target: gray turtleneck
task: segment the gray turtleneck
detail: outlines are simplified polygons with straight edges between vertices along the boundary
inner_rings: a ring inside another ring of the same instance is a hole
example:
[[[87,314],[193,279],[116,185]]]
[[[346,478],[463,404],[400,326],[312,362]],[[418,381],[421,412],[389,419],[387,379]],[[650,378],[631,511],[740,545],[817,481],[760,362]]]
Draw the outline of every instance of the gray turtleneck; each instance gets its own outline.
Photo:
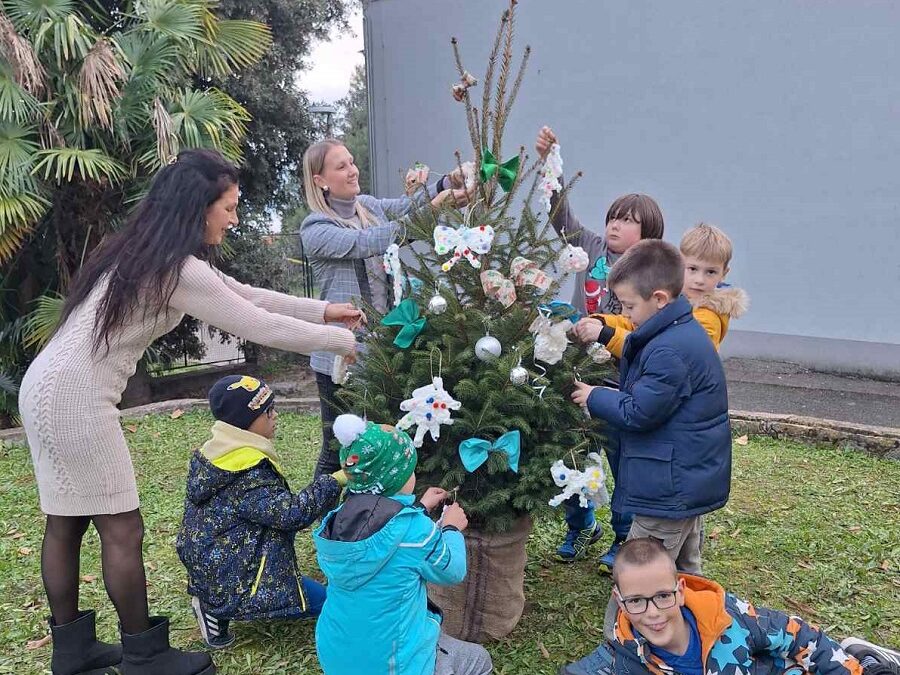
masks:
[[[389,282],[383,266],[383,259],[379,256],[372,256],[364,260],[366,275],[365,283],[360,279],[360,285],[364,300],[371,303],[379,312],[386,313],[389,301]],[[356,210],[357,202],[356,198],[348,200],[328,196],[328,204],[340,218],[345,219],[351,228],[358,229],[364,229]],[[365,292],[368,285],[368,293]]]

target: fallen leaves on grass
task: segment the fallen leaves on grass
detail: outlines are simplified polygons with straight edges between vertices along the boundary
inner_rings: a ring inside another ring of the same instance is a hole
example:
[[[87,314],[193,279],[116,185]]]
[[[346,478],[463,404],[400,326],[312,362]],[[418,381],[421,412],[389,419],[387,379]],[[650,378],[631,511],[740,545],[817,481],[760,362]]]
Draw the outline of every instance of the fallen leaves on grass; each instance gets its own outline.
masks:
[[[748,435],[743,435],[735,439],[735,443],[741,446],[747,446],[749,443],[749,439]]]
[[[30,650],[34,650],[42,648],[49,644],[51,641],[51,636],[48,634],[41,638],[34,640],[29,640],[26,644],[26,649]]]
[[[175,419],[177,419],[181,417],[185,414],[183,409],[176,409],[170,414],[170,418],[174,420]]]

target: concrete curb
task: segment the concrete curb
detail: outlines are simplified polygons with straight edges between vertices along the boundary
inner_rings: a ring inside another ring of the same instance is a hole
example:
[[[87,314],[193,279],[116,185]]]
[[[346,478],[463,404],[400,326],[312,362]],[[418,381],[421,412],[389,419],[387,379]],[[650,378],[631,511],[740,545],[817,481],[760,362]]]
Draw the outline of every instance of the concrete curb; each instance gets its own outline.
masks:
[[[873,426],[801,416],[732,410],[730,414],[733,430],[739,434],[762,435],[814,443],[837,445],[849,445],[885,459],[900,460],[900,429],[896,428]],[[121,410],[121,419],[134,419],[153,414],[167,414],[179,409],[186,411],[206,407],[207,399],[175,399]],[[316,412],[319,408],[319,399],[314,397],[299,398],[278,398],[278,410],[293,412]],[[0,442],[24,442],[25,436],[22,428],[0,430]]]
[[[863,450],[873,455],[887,459],[900,460],[900,429],[793,415],[754,412],[730,410],[733,430],[741,434],[763,435],[779,438],[785,438],[807,442],[836,445],[849,445]]]

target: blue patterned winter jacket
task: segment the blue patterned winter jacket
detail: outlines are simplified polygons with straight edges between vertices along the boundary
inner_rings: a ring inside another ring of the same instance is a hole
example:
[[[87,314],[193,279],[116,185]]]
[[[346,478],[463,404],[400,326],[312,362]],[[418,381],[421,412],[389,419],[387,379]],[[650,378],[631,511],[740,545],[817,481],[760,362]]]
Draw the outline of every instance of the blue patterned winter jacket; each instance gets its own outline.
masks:
[[[296,614],[296,607],[305,610],[306,599],[302,590],[294,546],[294,533],[310,525],[335,504],[342,488],[332,476],[322,476],[299,493],[293,494],[280,468],[271,440],[217,420],[213,427],[213,436],[190,460],[183,520],[176,542],[177,551],[188,572],[188,593],[200,598],[212,614],[220,618],[242,620],[276,618]]]
[[[718,584],[705,578],[683,574],[685,606],[693,613],[700,636],[703,669],[706,675],[800,675],[806,673],[821,675],[862,675],[862,669],[858,661],[844,652],[841,647],[818,628],[798,618],[767,608],[757,607],[728,593]],[[634,631],[627,614],[620,609],[615,629],[616,638],[614,675],[646,675],[647,671],[655,675],[675,675],[673,670],[651,651],[645,638]]]

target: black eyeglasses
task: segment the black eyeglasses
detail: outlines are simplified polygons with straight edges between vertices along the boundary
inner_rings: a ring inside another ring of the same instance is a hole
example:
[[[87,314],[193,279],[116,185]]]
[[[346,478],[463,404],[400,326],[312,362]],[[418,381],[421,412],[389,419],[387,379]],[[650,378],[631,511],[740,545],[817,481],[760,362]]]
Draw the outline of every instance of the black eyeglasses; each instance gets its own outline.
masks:
[[[677,602],[678,585],[674,590],[657,593],[650,597],[635,596],[626,598],[623,598],[617,587],[615,590],[616,594],[626,610],[629,614],[636,615],[644,613],[648,607],[648,603],[652,602],[656,608],[661,610],[671,608],[675,606]]]

